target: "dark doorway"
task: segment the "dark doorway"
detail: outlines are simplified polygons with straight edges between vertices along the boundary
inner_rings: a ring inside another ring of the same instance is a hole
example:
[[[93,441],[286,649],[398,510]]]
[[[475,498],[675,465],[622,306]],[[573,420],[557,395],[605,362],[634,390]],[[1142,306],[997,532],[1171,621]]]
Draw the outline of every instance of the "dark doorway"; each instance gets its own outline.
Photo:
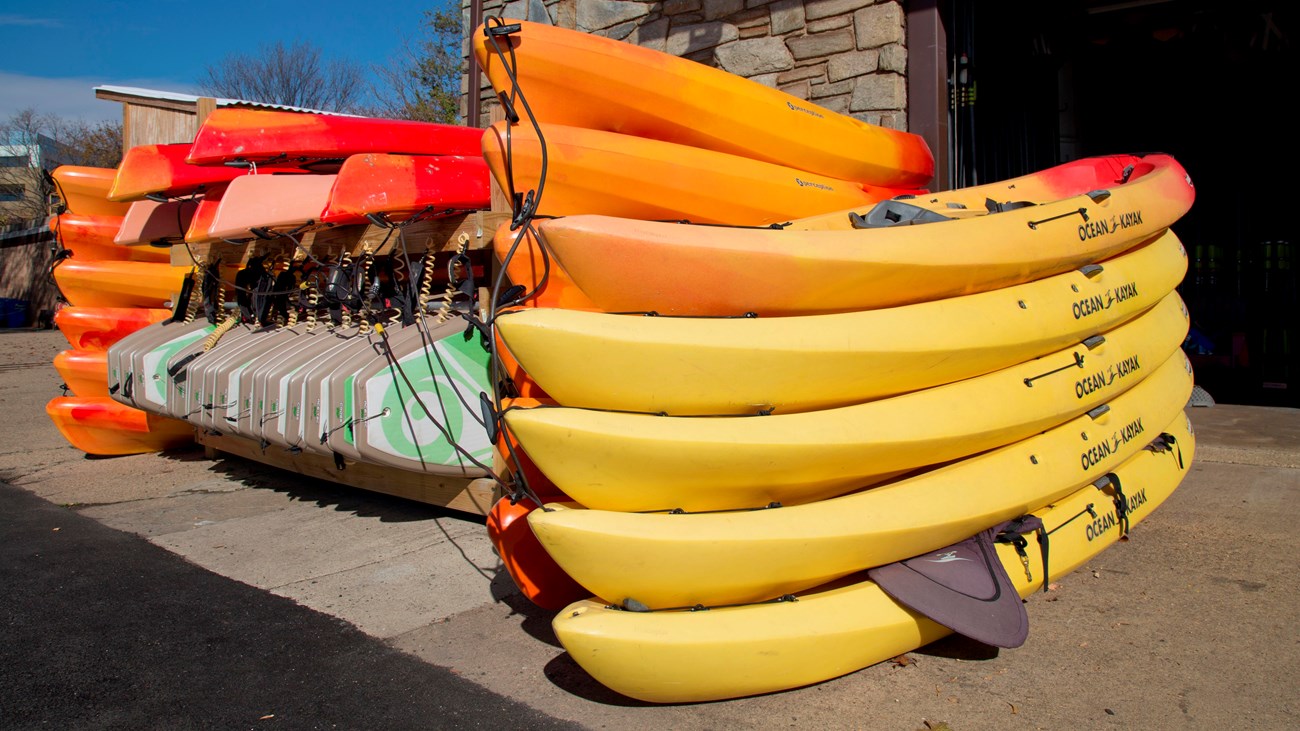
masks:
[[[953,188],[1005,179],[1089,155],[1156,151],[1174,155],[1190,173],[1198,193],[1193,209],[1173,227],[1188,249],[1191,267],[1180,290],[1193,315],[1194,333],[1185,347],[1197,369],[1197,382],[1221,402],[1300,406],[1295,249],[1297,232],[1290,176],[1297,174],[1297,144],[1289,112],[1295,87],[1294,12],[1282,2],[1206,2],[1202,0],[1141,0],[1106,2],[1059,2],[951,0],[938,6],[946,34],[952,105],[948,119],[949,179]]]

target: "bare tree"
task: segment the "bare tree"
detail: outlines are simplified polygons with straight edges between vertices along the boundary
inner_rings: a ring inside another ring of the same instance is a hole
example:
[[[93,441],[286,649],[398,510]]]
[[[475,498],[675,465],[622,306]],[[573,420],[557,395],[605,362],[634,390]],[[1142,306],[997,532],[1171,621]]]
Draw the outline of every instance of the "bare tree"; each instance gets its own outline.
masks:
[[[288,47],[282,42],[262,46],[257,55],[230,54],[217,64],[206,67],[205,74],[198,82],[201,92],[211,95],[267,103],[339,112],[352,112],[360,107],[367,90],[362,69],[357,63],[344,59],[325,60],[320,49],[309,42],[303,41]]]
[[[419,39],[407,39],[387,66],[373,66],[374,73],[384,84],[384,88],[374,88],[375,97],[381,101],[374,112],[378,116],[455,124],[459,118],[461,79],[464,69],[463,41],[465,36],[459,3],[454,0],[442,0],[440,9],[425,11]]]

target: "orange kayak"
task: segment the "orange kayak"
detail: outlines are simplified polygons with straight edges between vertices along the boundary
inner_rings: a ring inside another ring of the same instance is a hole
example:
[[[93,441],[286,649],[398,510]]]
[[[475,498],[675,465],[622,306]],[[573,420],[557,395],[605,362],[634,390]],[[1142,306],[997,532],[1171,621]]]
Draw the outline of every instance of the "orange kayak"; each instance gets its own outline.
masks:
[[[108,397],[107,360],[107,352],[102,350],[86,350],[72,349],[62,351],[54,357],[53,364],[62,378],[64,383],[75,395],[84,397],[95,396]]]
[[[490,180],[487,165],[481,156],[366,154],[349,157],[340,168],[328,201],[319,219],[327,223],[351,222],[370,214],[384,214],[395,220],[402,220],[427,210],[431,213],[486,209],[490,206]]]
[[[234,161],[279,162],[307,165],[315,161],[340,161],[352,155],[376,152],[419,154],[478,155],[480,129],[456,125],[389,119],[223,107],[212,112],[200,127],[187,157],[190,164],[209,165]]]
[[[201,197],[194,208],[184,237],[184,241],[191,244],[202,243],[210,241],[209,230],[229,183],[222,183],[210,187]]]
[[[245,167],[217,166],[201,166],[189,164],[186,159],[191,148],[191,143],[140,145],[127,149],[107,196],[112,201],[138,201],[151,194],[172,198],[201,194],[214,185],[249,175],[252,171]],[[276,173],[302,173],[307,171],[297,167],[276,166],[270,169]]]
[[[171,316],[171,310],[160,308],[136,307],[84,307],[68,306],[56,311],[54,321],[73,349],[106,351],[108,347],[127,335]]]
[[[193,443],[195,429],[188,423],[132,408],[106,397],[56,397],[46,404],[46,411],[57,428],[72,446],[88,454],[104,456],[138,454],[182,447]]]
[[[519,25],[519,32],[493,38],[499,48],[514,59],[514,74],[529,108],[539,122],[610,131],[712,150],[794,168],[832,178],[896,187],[923,187],[930,183],[935,168],[931,152],[921,136],[866,123],[748,79],[667,53],[574,30],[512,19],[505,22]],[[509,93],[513,89],[504,64],[484,31],[496,23],[475,29],[472,35],[473,55],[496,91]],[[519,116],[528,112],[518,104]]]
[[[591,593],[575,581],[552,559],[531,529],[526,518],[536,506],[532,500],[525,498],[513,504],[507,496],[499,499],[486,516],[486,524],[488,535],[512,579],[525,597],[541,608],[556,611],[575,601],[588,598]]]
[[[68,212],[85,215],[125,216],[127,204],[112,202],[107,197],[117,170],[113,168],[63,165],[51,172],[55,182],[55,192],[64,203]]]
[[[124,216],[108,216],[66,213],[49,218],[48,227],[56,233],[59,243],[65,248],[73,252],[73,257],[81,261],[96,260],[119,261],[170,262],[170,252],[169,248],[119,246],[114,242],[124,220]]]
[[[53,270],[55,280],[61,292],[71,305],[89,307],[135,307],[164,308],[180,290],[190,270],[184,267],[174,267],[167,263],[122,261],[83,261],[73,258],[58,263]]]
[[[872,203],[916,190],[873,187],[735,155],[633,136],[545,123],[541,126],[547,158],[547,174],[537,214],[544,216],[598,214],[645,220],[675,220],[744,226],[762,226]],[[540,177],[543,147],[532,125],[497,122],[483,134],[482,149],[494,178],[505,192],[536,190]],[[507,171],[507,148],[511,159]]]

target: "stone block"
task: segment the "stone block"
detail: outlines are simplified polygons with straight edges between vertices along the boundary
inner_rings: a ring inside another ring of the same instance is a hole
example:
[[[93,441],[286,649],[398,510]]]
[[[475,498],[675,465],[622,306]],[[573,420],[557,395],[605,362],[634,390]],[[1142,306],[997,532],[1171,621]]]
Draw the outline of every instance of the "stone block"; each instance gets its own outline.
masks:
[[[768,28],[765,24],[759,26],[739,27],[739,39],[745,40],[770,37]]]
[[[748,78],[760,74],[784,71],[793,68],[794,60],[780,38],[765,37],[747,40],[740,40],[720,46],[716,49],[715,56],[719,67],[731,73]]]
[[[907,50],[902,44],[890,44],[879,49],[879,69],[882,71],[888,71],[906,75],[907,69]]]
[[[841,94],[836,96],[822,97],[817,97],[817,89],[815,86],[813,90],[813,98],[818,105],[832,112],[840,114],[847,114],[849,111],[850,94]]]
[[[744,9],[744,0],[703,0],[703,13],[706,20],[715,20],[727,17],[739,12]]]
[[[871,4],[876,0],[808,0],[805,4],[805,17],[809,20],[847,14]]]
[[[610,0],[579,0],[576,14],[577,28],[585,32],[592,32],[601,30],[644,17],[649,14],[650,8],[649,4],[641,2]]]
[[[742,29],[759,26],[766,27],[769,23],[769,11],[765,8],[752,8],[736,14],[728,21]]]
[[[672,28],[667,35],[665,49],[670,55],[683,56],[712,48],[739,39],[739,33],[736,27],[728,23],[711,22]]]
[[[847,106],[847,99],[850,98],[856,82],[853,78],[848,80],[830,83],[814,83],[811,92],[811,99],[818,100],[828,97],[832,97],[845,96]]]
[[[857,11],[854,15],[854,23],[857,40],[857,47],[861,49],[876,48],[893,43],[902,43],[904,39],[903,26],[904,19],[901,6],[893,2],[867,7]]]
[[[649,23],[639,26],[628,36],[627,40],[632,43],[647,48],[663,52],[665,48],[666,39],[670,21],[664,17]]]
[[[663,3],[661,12],[665,15],[677,15],[683,13],[700,11],[702,4],[701,0],[667,0]]]
[[[795,59],[801,60],[811,58],[829,56],[854,49],[853,33],[846,29],[841,31],[836,31],[810,36],[793,37],[786,39],[786,43]]]
[[[781,85],[777,88],[784,92],[800,99],[808,99],[811,88],[810,82],[806,80],[802,80],[791,84]]]
[[[851,16],[837,16],[834,17],[807,22],[806,31],[809,34],[816,34],[847,27],[851,25],[852,21]]]
[[[875,72],[879,66],[879,54],[875,49],[866,51],[854,51],[833,56],[828,60],[827,71],[827,77],[829,81],[834,82]]]
[[[779,74],[777,80],[778,84],[785,84],[804,79],[822,79],[825,74],[826,66],[824,62],[811,64],[795,68],[789,71]]]
[[[769,11],[771,22],[772,35],[782,35],[803,28],[805,23],[804,4],[801,0],[778,0],[770,4]]]
[[[855,112],[882,111],[891,111],[906,108],[906,83],[901,75],[889,73],[877,73],[858,78],[853,91],[850,109]]]
[[[764,74],[752,77],[750,77],[750,80],[772,88],[777,88],[777,80],[778,74],[774,73],[769,74]]]

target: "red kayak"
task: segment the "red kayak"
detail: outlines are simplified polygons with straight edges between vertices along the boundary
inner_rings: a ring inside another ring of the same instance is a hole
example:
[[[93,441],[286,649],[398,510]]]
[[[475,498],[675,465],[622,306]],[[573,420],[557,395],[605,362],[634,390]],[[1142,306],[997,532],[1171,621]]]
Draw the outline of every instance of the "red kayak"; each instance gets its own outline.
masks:
[[[47,413],[66,440],[74,447],[88,454],[104,456],[138,454],[182,447],[194,443],[194,428],[190,423],[132,408],[107,397],[56,397],[46,404]]]
[[[163,308],[135,307],[90,307],[66,306],[55,312],[54,321],[73,349],[104,351],[111,345],[127,335],[171,316],[173,311]]]
[[[138,145],[127,150],[119,166],[111,188],[108,192],[108,199],[114,201],[138,201],[152,194],[171,198],[182,197],[202,193],[215,185],[254,173],[251,168],[240,166],[202,166],[190,164],[186,160],[191,148],[189,143],[170,144]],[[281,173],[299,173],[310,172],[295,166],[271,166],[266,172]]]
[[[170,262],[170,250],[165,248],[119,246],[115,242],[115,238],[124,220],[123,216],[84,215],[66,213],[49,218],[48,227],[55,233],[60,244],[73,253],[74,258],[80,261],[125,261]]]
[[[484,209],[490,207],[490,173],[483,156],[372,154],[350,156],[340,167],[328,202],[319,220],[328,223],[343,223],[371,214],[384,214],[394,220],[403,220],[424,211],[435,214]]]
[[[340,115],[302,113],[225,107],[212,112],[200,127],[187,158],[191,164],[210,165],[239,161],[263,163],[280,161],[302,165],[318,161],[340,161],[354,154],[375,153],[398,153],[418,155],[481,155],[482,129],[456,125]]]

